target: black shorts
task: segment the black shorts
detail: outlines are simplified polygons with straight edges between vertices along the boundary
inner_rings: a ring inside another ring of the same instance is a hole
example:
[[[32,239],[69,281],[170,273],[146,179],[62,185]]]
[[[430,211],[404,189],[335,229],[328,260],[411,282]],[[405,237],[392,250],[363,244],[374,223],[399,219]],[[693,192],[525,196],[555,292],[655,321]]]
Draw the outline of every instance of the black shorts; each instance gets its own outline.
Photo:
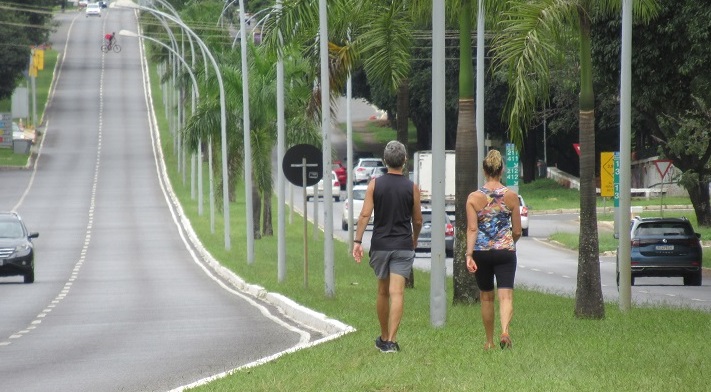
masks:
[[[477,269],[475,276],[478,286],[481,291],[494,291],[494,278],[496,278],[496,286],[499,288],[508,288],[513,289],[517,260],[515,251],[501,250],[489,250],[487,251],[473,251],[473,258],[477,265]]]

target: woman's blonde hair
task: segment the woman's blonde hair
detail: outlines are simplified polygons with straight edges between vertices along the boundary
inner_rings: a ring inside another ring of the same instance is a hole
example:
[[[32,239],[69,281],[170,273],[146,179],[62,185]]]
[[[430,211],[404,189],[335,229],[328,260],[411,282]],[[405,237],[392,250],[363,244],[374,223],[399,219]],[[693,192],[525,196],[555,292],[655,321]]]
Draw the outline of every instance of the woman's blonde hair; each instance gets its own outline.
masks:
[[[492,178],[497,178],[501,176],[503,169],[503,162],[501,154],[498,150],[493,149],[488,152],[486,157],[483,161],[483,169],[486,176]]]

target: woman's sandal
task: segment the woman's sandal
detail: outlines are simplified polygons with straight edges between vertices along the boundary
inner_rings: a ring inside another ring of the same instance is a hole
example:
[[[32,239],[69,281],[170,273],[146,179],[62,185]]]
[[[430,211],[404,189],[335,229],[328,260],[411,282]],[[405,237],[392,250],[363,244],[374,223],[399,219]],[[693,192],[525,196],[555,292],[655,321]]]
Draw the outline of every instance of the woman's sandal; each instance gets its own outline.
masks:
[[[500,341],[500,345],[501,349],[512,348],[512,341],[508,333],[503,333],[501,336]]]
[[[484,351],[488,351],[494,349],[496,347],[494,343],[492,342],[490,343],[485,343],[484,348],[483,346]]]

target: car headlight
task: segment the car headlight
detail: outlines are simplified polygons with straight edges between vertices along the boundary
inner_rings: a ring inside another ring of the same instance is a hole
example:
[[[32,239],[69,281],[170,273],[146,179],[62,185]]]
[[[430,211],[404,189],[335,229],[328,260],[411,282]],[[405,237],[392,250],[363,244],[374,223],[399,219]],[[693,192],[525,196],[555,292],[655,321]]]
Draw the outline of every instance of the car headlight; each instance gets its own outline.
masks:
[[[15,252],[16,257],[22,257],[27,255],[31,252],[32,248],[31,244],[26,243],[24,244],[18,245],[15,249],[14,254]]]

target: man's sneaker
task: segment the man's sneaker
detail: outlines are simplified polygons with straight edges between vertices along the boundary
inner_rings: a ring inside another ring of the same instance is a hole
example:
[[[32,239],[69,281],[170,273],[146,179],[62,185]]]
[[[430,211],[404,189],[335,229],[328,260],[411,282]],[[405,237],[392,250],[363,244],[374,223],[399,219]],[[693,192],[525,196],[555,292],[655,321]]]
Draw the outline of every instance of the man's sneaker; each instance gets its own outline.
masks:
[[[375,347],[379,349],[382,352],[387,352],[387,341],[382,340],[381,336],[379,336],[375,341]]]
[[[399,345],[395,342],[389,341],[385,341],[379,336],[375,341],[375,346],[383,353],[394,353],[400,351],[400,349]]]

